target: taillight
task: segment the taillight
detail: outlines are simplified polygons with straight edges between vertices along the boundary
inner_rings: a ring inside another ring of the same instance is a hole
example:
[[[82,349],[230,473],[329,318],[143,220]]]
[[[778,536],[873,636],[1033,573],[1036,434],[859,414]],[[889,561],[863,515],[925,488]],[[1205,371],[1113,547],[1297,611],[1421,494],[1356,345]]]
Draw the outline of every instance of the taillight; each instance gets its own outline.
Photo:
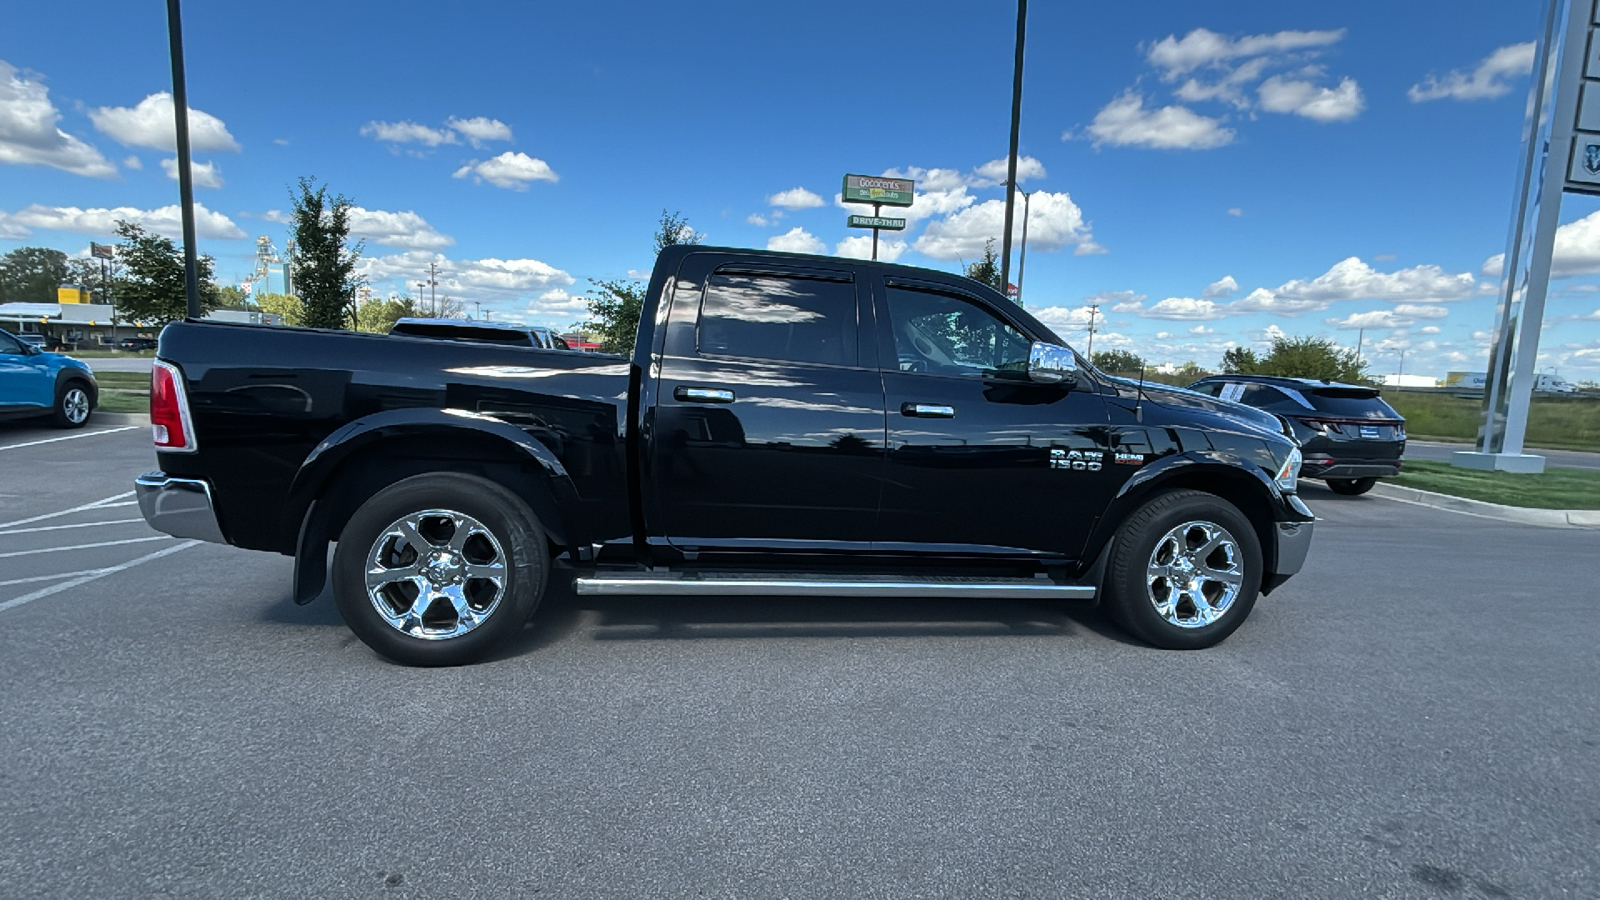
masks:
[[[150,412],[154,444],[159,449],[171,452],[193,452],[196,448],[181,372],[167,362],[155,361],[151,371]]]
[[[1320,434],[1325,436],[1329,434],[1342,434],[1339,423],[1333,421],[1310,418],[1301,418],[1301,422]]]

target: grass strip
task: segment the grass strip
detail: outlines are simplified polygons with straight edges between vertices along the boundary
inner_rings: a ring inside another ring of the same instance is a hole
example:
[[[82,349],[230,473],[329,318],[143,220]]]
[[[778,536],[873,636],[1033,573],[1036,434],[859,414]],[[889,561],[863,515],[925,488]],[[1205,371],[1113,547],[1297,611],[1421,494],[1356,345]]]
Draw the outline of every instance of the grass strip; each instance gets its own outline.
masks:
[[[1400,475],[1386,481],[1398,485],[1510,506],[1549,509],[1600,509],[1600,470],[1559,467],[1548,467],[1543,474],[1518,474],[1457,468],[1449,463],[1407,460]]]

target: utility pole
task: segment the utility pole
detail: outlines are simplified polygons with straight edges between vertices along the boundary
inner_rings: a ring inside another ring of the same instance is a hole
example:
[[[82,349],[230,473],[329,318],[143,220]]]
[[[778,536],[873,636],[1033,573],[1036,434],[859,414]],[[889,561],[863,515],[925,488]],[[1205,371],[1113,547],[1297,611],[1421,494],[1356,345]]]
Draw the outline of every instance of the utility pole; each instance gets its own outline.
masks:
[[[481,301],[474,301],[474,306],[475,304],[477,318],[481,319],[482,317]]]
[[[1090,314],[1090,320],[1088,326],[1088,347],[1085,355],[1092,361],[1092,348],[1093,340],[1096,329],[1096,321],[1099,307],[1099,303],[1089,304]]]
[[[1364,328],[1358,329],[1358,345],[1356,349],[1357,361],[1360,362],[1362,357],[1361,356],[1364,337]]]
[[[1017,285],[1017,302],[1019,306],[1024,306],[1022,293],[1024,281],[1029,214],[1029,202],[1033,193],[1038,193],[1038,188],[1033,191],[1018,191],[1024,199],[1024,213]]]
[[[419,305],[422,301],[423,290],[427,287],[427,282],[423,281],[419,281],[415,283],[418,288],[417,302]],[[431,307],[428,311],[430,316],[435,312]]]
[[[1016,188],[1016,172],[1018,161],[1018,151],[1026,21],[1027,0],[1018,0],[1017,32],[1015,50],[1013,91],[1008,161],[1007,186],[1001,267],[1001,291],[1003,295],[1009,285],[1009,267],[1012,238],[1012,220]]]
[[[430,307],[437,310],[436,289],[438,284],[437,277],[437,263],[429,262],[429,277],[428,284],[430,288]]]

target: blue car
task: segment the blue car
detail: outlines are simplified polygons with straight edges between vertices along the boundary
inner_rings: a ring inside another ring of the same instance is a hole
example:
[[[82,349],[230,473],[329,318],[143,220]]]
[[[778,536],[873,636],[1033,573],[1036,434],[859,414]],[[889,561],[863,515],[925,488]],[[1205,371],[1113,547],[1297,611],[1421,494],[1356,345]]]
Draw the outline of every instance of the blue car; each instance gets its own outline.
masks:
[[[0,419],[42,416],[52,416],[59,427],[76,428],[86,425],[97,403],[98,386],[90,366],[80,361],[60,354],[46,352],[0,329]]]

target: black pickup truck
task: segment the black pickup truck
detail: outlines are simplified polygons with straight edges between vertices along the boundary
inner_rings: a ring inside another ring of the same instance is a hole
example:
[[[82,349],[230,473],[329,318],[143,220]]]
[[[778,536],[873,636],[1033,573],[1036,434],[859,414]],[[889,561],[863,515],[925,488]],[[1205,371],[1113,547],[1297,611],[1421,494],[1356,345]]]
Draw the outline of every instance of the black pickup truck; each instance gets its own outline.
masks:
[[[180,321],[164,329],[152,378],[151,411],[159,469],[135,481],[143,516],[160,531],[295,556],[294,598],[311,601],[331,581],[336,603],[349,627],[379,654],[413,665],[469,663],[525,625],[555,572],[574,578],[578,595],[1070,598],[1101,601],[1128,631],[1161,648],[1207,648],[1237,629],[1258,599],[1301,569],[1314,518],[1295,493],[1301,453],[1282,422],[1269,414],[1196,393],[1109,377],[1091,368],[1044,325],[990,288],[949,273],[865,261],[697,246],[667,248],[652,273],[632,358],[417,337]]]

